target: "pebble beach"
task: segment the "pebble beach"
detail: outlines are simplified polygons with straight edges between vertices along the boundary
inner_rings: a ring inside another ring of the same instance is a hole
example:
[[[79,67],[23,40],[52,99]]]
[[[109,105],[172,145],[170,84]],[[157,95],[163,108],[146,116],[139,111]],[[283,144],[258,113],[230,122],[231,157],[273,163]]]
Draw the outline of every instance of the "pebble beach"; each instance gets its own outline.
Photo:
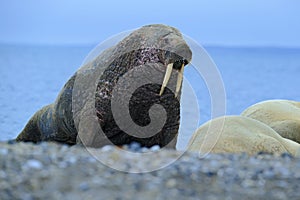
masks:
[[[252,156],[243,153],[239,154],[209,154],[200,159],[199,154],[172,150],[161,150],[154,148],[148,150],[155,154],[155,159],[150,159],[142,153],[132,156],[123,153],[113,146],[106,146],[100,149],[92,149],[102,160],[112,160],[114,164],[121,172],[105,165],[100,161],[84,147],[78,145],[72,146],[44,142],[39,144],[25,143],[17,143],[9,144],[5,142],[0,142],[0,199],[24,199],[28,200],[35,199],[207,199],[211,200],[220,199],[300,199],[300,159],[287,154],[278,155],[264,154],[259,154]],[[175,161],[165,166],[147,173],[127,173],[131,171],[139,172],[142,168],[153,167],[162,162],[167,162],[171,159]]]

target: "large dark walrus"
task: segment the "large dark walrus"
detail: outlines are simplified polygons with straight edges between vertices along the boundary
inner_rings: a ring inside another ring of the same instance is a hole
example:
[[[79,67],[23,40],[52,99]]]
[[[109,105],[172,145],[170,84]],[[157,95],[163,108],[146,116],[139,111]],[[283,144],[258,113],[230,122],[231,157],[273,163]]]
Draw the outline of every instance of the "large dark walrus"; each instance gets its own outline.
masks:
[[[175,28],[163,25],[148,25],[134,31],[116,45],[109,48],[104,51],[92,61],[88,63],[76,72],[65,85],[54,103],[44,107],[33,116],[21,133],[17,136],[16,141],[29,141],[33,142],[48,141],[54,141],[69,144],[83,143],[88,146],[99,147],[108,144],[123,145],[135,141],[146,147],[157,145],[175,148],[178,134],[180,115],[180,104],[181,86],[184,66],[191,61],[192,53],[179,31]],[[165,122],[161,127],[152,124],[153,133],[149,134],[143,131],[135,131],[133,127],[147,127],[152,123],[161,121]],[[127,130],[124,126],[129,118],[134,122],[134,126],[128,125]],[[121,109],[123,105],[128,106],[128,115]],[[135,83],[138,87],[132,91],[129,90]],[[143,83],[149,80],[149,84],[136,84],[137,82]],[[125,122],[117,123],[116,117]],[[165,112],[166,118],[162,119]],[[152,81],[158,78],[158,82]]]

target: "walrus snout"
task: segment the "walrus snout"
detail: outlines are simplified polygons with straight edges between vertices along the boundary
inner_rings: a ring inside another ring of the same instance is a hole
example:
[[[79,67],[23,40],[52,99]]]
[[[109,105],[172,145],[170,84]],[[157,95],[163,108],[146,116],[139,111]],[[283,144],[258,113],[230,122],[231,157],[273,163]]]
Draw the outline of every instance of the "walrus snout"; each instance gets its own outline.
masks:
[[[176,60],[173,65],[173,69],[179,70],[184,66],[186,66],[189,62],[185,59],[178,59],[180,60]]]
[[[178,60],[177,60],[173,63],[168,64],[166,68],[166,71],[161,88],[159,95],[161,96],[163,94],[164,90],[168,83],[171,76],[172,71],[173,69],[178,70],[178,74],[176,86],[175,93],[175,99],[178,95],[179,91],[180,91],[183,79],[183,75],[185,64],[186,66],[189,62],[185,59],[180,59]]]
[[[182,85],[184,68],[191,60],[192,58],[192,52],[191,50],[183,38],[181,34],[176,31],[174,32],[169,32],[168,36],[172,35],[172,37],[168,37],[170,38],[164,40],[168,47],[167,46],[168,51],[166,51],[165,56],[165,57],[167,64],[165,63],[166,67],[166,71],[165,74],[161,88],[159,95],[161,96],[163,94],[164,90],[168,83],[173,69],[178,70],[178,74],[175,92],[175,98],[177,97],[180,91]]]

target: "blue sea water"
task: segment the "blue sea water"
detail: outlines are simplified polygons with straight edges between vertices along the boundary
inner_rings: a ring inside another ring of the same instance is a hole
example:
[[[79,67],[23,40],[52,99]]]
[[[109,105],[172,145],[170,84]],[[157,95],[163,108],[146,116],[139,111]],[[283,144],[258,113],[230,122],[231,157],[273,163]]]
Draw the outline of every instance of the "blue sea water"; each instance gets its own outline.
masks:
[[[81,65],[88,53],[92,50],[93,46],[41,46],[19,45],[10,45],[2,44],[0,47],[0,73],[1,77],[0,82],[0,106],[1,110],[0,115],[0,141],[11,139],[17,136],[34,113],[43,106],[53,102],[63,85],[70,77]],[[253,47],[249,48],[237,47],[204,47],[217,66],[223,80],[226,93],[226,114],[233,115],[238,115],[245,109],[251,105],[263,100],[274,99],[287,99],[300,101],[300,94],[299,90],[300,82],[300,49],[292,48],[271,48]],[[194,72],[192,68],[187,67],[185,71],[185,77],[196,93],[198,99],[199,112],[194,108],[190,106],[190,101],[193,97],[188,94],[183,93],[182,102],[183,112],[181,118],[185,120],[180,129],[180,133],[178,143],[178,148],[183,149],[186,145],[193,131],[202,124],[211,118],[211,98],[206,86],[201,77],[195,77]],[[199,124],[195,117],[195,112],[200,113]]]

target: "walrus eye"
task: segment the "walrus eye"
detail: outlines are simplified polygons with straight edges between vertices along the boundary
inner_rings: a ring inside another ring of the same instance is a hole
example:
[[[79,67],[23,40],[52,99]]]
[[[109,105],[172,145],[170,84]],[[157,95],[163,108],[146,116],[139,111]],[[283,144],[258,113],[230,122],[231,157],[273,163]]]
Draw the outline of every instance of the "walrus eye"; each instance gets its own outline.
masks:
[[[167,65],[167,67],[165,75],[161,88],[159,95],[161,96],[163,94],[164,90],[167,85],[171,75],[173,67],[173,63],[171,63]]]
[[[178,73],[176,88],[175,93],[175,98],[177,97],[181,87],[183,78],[184,67],[184,63],[182,63],[182,65]]]

